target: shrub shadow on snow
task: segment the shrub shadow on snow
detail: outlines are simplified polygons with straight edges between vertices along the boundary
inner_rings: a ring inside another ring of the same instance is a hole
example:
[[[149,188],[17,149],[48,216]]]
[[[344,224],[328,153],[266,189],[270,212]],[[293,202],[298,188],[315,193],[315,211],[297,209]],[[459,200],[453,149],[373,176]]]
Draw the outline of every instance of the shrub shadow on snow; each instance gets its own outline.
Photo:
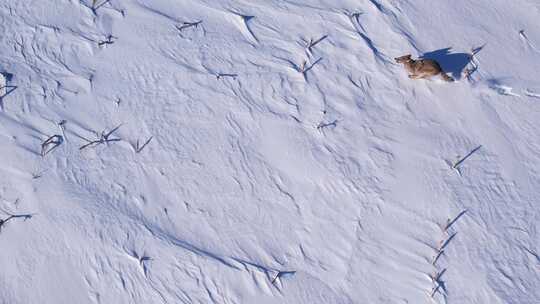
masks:
[[[3,71],[4,72],[0,72],[0,74],[2,74],[9,83],[12,80],[13,76],[13,75],[14,74],[10,73]]]
[[[13,78],[13,74],[5,72],[0,72],[0,73],[3,77],[2,76],[3,80],[1,84],[0,82],[0,110],[4,111],[4,107],[3,98],[5,97],[17,89],[17,86],[13,86],[7,85],[12,79]]]
[[[0,95],[0,99],[8,95],[14,91],[19,87],[15,86],[2,86],[4,87],[0,87],[0,89],[4,89],[6,90],[5,93],[4,93]]]
[[[470,54],[464,53],[451,53],[451,47],[449,47],[425,53],[419,58],[426,59],[432,59],[437,61],[440,65],[444,72],[450,73],[452,77],[456,79],[460,79],[462,75],[462,72],[471,60]]]

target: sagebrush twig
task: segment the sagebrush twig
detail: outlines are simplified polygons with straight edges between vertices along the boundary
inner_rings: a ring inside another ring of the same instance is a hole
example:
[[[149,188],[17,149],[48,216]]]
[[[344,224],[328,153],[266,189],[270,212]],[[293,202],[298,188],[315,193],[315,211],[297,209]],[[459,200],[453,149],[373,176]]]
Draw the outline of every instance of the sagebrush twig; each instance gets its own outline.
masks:
[[[447,233],[449,228],[462,216],[467,212],[467,209],[465,209],[462,211],[453,219],[448,218],[445,224],[441,226],[441,230],[445,233]]]
[[[276,285],[274,284],[279,283],[281,284],[280,279],[285,276],[291,276],[295,274],[297,272],[295,271],[278,271],[274,278],[272,279],[271,284]]]
[[[218,73],[216,76],[216,77],[218,80],[222,78],[229,77],[235,79],[238,77],[238,74],[230,73]]]
[[[436,284],[432,289],[429,294],[429,295],[432,299],[438,290],[439,290],[440,286],[439,284]]]
[[[66,120],[62,120],[57,123],[57,124],[61,131],[63,136],[63,138],[67,143],[68,141],[68,139],[65,132],[66,128],[66,124],[67,122]]]
[[[0,219],[0,233],[4,224],[5,225],[8,221],[9,221],[13,219],[20,218],[24,218],[24,222],[25,221],[31,218],[32,218],[33,214],[25,214],[17,215],[11,214],[5,219]]]
[[[430,277],[433,283],[438,282],[440,281],[443,275],[446,271],[447,270],[445,267],[444,269],[436,273],[431,274]]]
[[[118,40],[118,38],[112,35],[107,35],[106,38],[106,40],[101,40],[98,42],[98,46],[100,46],[112,44],[114,43],[117,38]]]
[[[137,139],[135,150],[136,153],[139,153],[152,141],[153,137],[152,135],[147,141],[146,139],[146,141],[141,147],[140,144],[139,139]]]
[[[333,126],[333,127],[337,127],[338,120],[336,118],[334,121],[327,123],[321,122],[317,125],[317,129],[320,130],[321,130],[328,127]]]
[[[306,60],[303,61],[300,65],[295,67],[297,71],[303,75],[304,80],[308,81],[307,80],[307,72],[309,71],[317,64],[321,61],[322,61],[322,58],[320,58],[308,66],[308,64]]]
[[[454,169],[458,169],[459,166],[466,160],[476,152],[483,146],[481,145],[479,145],[468,153],[467,155],[463,157],[453,164],[452,168]]]
[[[199,21],[193,22],[183,22],[183,23],[179,25],[175,25],[178,31],[182,32],[185,29],[192,27],[198,28],[198,26],[204,21],[200,20]]]
[[[41,156],[43,157],[47,154],[55,149],[62,144],[64,138],[60,135],[52,135],[44,141],[41,145]],[[48,147],[52,145],[51,149]]]
[[[306,52],[307,52],[309,56],[313,56],[313,48],[318,44],[324,40],[329,36],[327,35],[325,35],[320,38],[314,41],[312,37],[307,43],[306,48]]]
[[[103,0],[100,4],[100,0],[93,0],[92,3],[91,9],[94,14],[96,14],[97,10],[101,7],[110,2],[110,0]]]
[[[444,249],[451,241],[457,234],[457,232],[455,232],[447,238],[440,241],[436,250],[439,252],[443,251]]]
[[[114,138],[110,139],[109,137],[117,130],[123,125],[121,124],[116,127],[107,133],[106,134],[103,130],[100,137],[100,138],[92,141],[85,138],[82,138],[89,142],[78,149],[82,150],[88,147],[95,146],[101,144],[107,144],[110,142],[114,142],[121,141],[121,139],[119,138]]]
[[[436,255],[433,256],[431,263],[434,267],[435,265],[444,252],[444,250],[439,250],[441,251],[438,251]]]
[[[42,177],[43,175],[48,169],[45,169],[45,170],[34,172],[32,174],[32,179],[38,179]]]

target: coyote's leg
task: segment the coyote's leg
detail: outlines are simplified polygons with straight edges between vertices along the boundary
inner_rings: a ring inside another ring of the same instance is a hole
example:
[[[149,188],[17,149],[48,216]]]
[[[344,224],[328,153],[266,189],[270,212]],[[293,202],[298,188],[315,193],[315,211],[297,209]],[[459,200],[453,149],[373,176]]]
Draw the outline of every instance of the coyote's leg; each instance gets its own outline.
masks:
[[[444,72],[443,70],[440,74],[441,74],[442,79],[448,82],[452,82],[455,81],[454,78],[453,78],[449,76],[445,73]]]
[[[419,77],[420,76],[415,74],[411,74],[407,76],[411,79],[418,79]]]

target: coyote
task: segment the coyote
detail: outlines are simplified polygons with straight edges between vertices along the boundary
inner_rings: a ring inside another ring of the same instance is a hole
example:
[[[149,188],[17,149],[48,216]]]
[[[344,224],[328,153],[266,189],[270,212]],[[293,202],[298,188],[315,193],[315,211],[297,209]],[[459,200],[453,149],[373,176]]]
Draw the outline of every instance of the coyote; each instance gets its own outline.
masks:
[[[409,74],[409,78],[414,79],[422,78],[426,79],[440,74],[443,79],[448,82],[454,81],[454,79],[446,74],[442,69],[437,61],[429,59],[423,59],[413,60],[410,54],[395,58],[396,63],[402,63]]]

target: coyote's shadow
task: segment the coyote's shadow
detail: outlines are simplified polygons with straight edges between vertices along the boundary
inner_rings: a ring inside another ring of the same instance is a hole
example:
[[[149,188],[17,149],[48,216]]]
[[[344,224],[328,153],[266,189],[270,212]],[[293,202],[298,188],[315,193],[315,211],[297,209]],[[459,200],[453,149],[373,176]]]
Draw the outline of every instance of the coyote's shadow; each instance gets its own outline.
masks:
[[[419,58],[426,59],[432,59],[437,61],[440,65],[444,72],[450,73],[452,77],[456,79],[460,79],[463,71],[471,60],[471,55],[466,53],[451,53],[451,47],[441,49],[430,52],[425,53]]]

